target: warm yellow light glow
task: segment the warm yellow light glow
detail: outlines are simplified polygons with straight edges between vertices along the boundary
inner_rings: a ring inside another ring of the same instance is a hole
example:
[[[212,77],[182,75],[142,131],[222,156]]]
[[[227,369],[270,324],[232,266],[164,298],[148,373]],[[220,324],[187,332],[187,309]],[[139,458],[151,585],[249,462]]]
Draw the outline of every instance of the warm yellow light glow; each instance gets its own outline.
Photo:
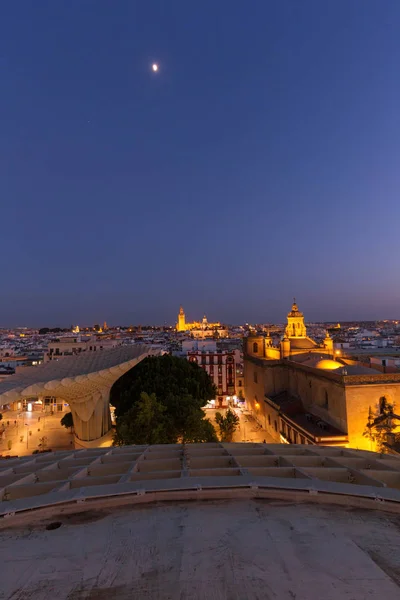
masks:
[[[339,363],[332,360],[324,359],[318,362],[315,366],[316,368],[320,369],[331,370],[335,370],[343,366],[343,365]]]
[[[259,409],[260,407],[260,405],[257,401],[255,404],[256,409]]]
[[[152,68],[153,72],[157,72],[159,68],[157,64],[155,63],[153,63]]]
[[[336,350],[335,354],[336,352],[336,355],[340,355],[340,350]]]

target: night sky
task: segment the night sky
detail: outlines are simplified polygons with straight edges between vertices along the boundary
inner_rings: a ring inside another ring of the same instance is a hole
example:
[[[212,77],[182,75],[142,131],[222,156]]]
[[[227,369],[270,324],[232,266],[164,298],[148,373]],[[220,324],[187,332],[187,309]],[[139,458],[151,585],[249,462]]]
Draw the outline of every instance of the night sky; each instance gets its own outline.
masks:
[[[50,326],[104,322],[111,324],[173,323],[181,303],[188,318],[241,322],[283,321],[295,295],[307,320],[400,318],[400,2],[396,0],[274,0],[169,0],[11,0],[0,3],[0,171],[1,233],[0,326]],[[160,65],[157,74],[150,68],[154,61]]]

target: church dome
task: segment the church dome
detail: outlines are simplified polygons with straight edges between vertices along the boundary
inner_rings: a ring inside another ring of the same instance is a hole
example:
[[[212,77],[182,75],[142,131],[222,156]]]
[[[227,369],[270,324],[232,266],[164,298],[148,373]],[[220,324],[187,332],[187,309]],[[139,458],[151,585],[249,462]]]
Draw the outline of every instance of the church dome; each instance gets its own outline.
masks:
[[[327,359],[322,359],[316,363],[315,368],[327,370],[334,370],[338,369],[343,366],[342,364],[333,360]]]

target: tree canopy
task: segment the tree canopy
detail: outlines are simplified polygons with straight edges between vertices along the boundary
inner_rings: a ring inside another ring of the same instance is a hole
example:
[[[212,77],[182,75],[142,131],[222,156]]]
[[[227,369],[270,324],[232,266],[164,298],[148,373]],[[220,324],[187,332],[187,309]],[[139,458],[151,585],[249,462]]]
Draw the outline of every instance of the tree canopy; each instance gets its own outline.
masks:
[[[219,411],[215,415],[215,420],[219,428],[221,437],[221,441],[226,442],[232,442],[233,435],[237,428],[240,420],[236,413],[230,409],[228,409],[224,417]]]
[[[150,395],[143,391],[140,398],[123,416],[118,419],[117,424],[116,433],[114,437],[114,445],[133,444],[156,444],[169,443],[167,428],[166,408],[159,402],[154,394]]]
[[[72,430],[74,424],[73,421],[73,417],[72,412],[68,412],[61,418],[60,423],[60,424],[68,429],[69,428]]]
[[[208,374],[195,363],[190,362],[185,359],[166,355],[154,357],[148,357],[116,381],[111,390],[110,397],[110,402],[115,408],[115,416],[121,416],[131,408],[140,398],[142,391],[150,394],[154,393],[159,401],[166,405],[174,405],[177,398],[187,395],[191,396],[194,404],[199,408],[205,406],[208,401],[216,396],[216,391],[212,381]]]
[[[191,363],[185,359],[165,355],[160,357],[148,357],[120,378],[113,386],[110,396],[110,402],[115,408],[117,423],[115,443],[137,444],[144,443],[174,443],[178,441],[216,441],[217,437],[213,425],[204,417],[203,406],[215,396],[216,390],[208,374],[196,364]],[[146,434],[142,436],[138,423],[145,423],[149,425],[145,430]],[[149,432],[155,427],[154,436]]]

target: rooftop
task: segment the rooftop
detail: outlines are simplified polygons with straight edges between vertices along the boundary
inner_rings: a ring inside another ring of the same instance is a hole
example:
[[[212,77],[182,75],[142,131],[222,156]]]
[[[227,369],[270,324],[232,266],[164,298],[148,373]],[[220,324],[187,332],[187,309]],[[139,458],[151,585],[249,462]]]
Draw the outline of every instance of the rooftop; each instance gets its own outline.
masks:
[[[400,497],[400,458],[353,450],[310,446],[218,443],[204,444],[127,447],[41,454],[21,459],[0,459],[0,530],[1,598],[10,599],[104,600],[108,598],[151,600],[259,600],[267,598],[283,600],[330,600],[378,598],[397,600],[400,596],[400,550],[399,527]]]
[[[400,505],[400,458],[357,450],[307,445],[223,443],[204,444],[145,446],[130,446],[38,454],[21,458],[0,459],[0,515],[63,503],[76,503],[77,501],[124,495],[135,497],[139,494],[150,494],[157,492],[162,494],[196,492],[211,490],[247,489],[251,488],[299,491],[319,490],[328,495],[343,494],[375,499],[378,495]]]
[[[280,407],[280,414],[301,427],[305,433],[309,434],[311,440],[318,438],[321,443],[327,443],[327,438],[331,439],[330,444],[334,442],[331,438],[338,438],[337,443],[343,444],[343,438],[348,439],[346,433],[328,423],[321,418],[305,410],[303,405],[301,399],[292,396],[287,392],[282,392],[274,396],[267,398]]]
[[[32,367],[26,367],[16,374],[8,377],[0,383],[0,406],[21,395],[28,394],[43,393],[45,386],[55,381],[65,380],[100,372],[134,360],[146,352],[149,353],[150,347],[143,344],[121,346],[111,349],[105,349],[94,352],[85,352],[75,356],[65,357],[58,361],[53,361]],[[51,387],[45,388],[51,390]]]
[[[106,500],[48,509],[40,513],[21,515],[18,524],[5,519],[0,554],[2,568],[1,589],[3,599],[107,600],[111,598],[117,600],[262,600],[275,598],[281,600],[359,600],[374,599],[397,600],[400,596],[400,582],[398,515],[345,507],[259,498],[229,498],[204,502],[180,501],[147,505],[132,505],[121,499],[111,506]]]
[[[315,348],[317,344],[312,340],[310,338],[306,337],[299,338],[291,337],[290,340],[290,345],[291,349],[311,349]]]

